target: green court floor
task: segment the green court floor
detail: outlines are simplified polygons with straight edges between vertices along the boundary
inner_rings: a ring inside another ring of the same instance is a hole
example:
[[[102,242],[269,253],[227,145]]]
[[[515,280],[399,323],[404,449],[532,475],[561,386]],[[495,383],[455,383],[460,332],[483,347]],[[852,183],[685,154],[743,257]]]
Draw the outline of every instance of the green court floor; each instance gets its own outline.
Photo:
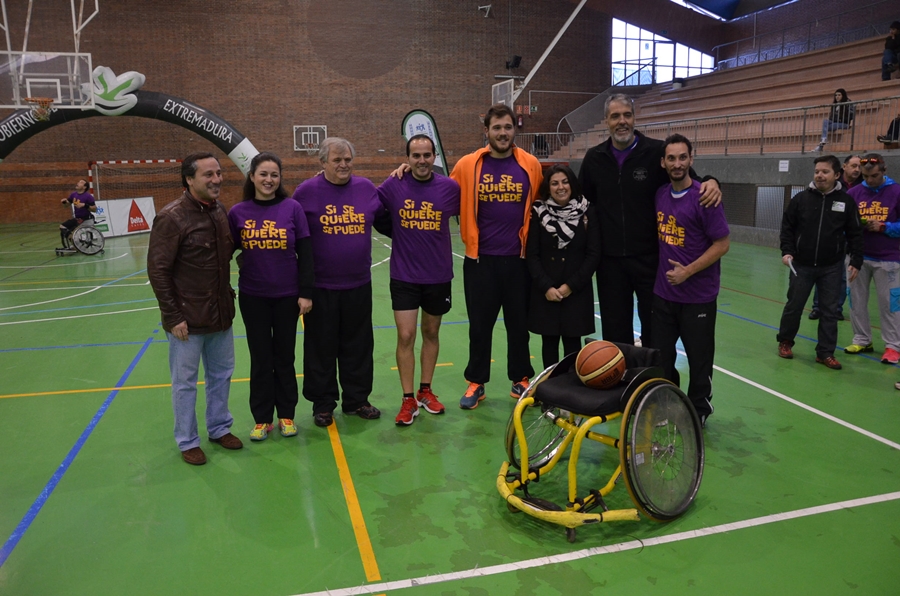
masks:
[[[457,258],[453,310],[445,316],[434,389],[448,407],[443,417],[421,413],[413,426],[398,428],[393,423],[401,398],[394,364],[395,332],[388,293],[389,240],[373,240],[375,391],[370,401],[384,412],[377,422],[337,414],[331,431],[313,426],[309,405],[301,399],[298,436],[251,444],[246,438],[253,424],[247,403],[249,360],[240,316],[235,322],[236,364],[231,396],[235,433],[245,439],[245,449],[233,453],[203,441],[210,463],[199,468],[182,463],[173,439],[166,342],[145,270],[147,235],[110,239],[103,255],[55,257],[56,225],[0,226],[0,595],[70,595],[249,594],[263,596],[378,594],[430,595],[681,594],[897,594],[900,579],[900,392],[894,389],[900,370],[878,361],[883,345],[876,329],[876,353],[857,356],[837,355],[845,370],[836,372],[814,363],[815,322],[804,319],[792,361],[778,358],[775,337],[788,279],[777,250],[734,243],[724,260],[718,319],[714,413],[706,429],[706,467],[698,498],[685,515],[671,523],[621,522],[580,528],[572,545],[561,528],[509,511],[494,486],[504,455],[504,432],[514,402],[507,394],[503,324],[495,327],[493,376],[484,402],[474,411],[459,410],[468,332],[461,280],[462,260]],[[582,456],[581,483],[605,482],[617,454],[597,445]],[[565,502],[564,477],[546,476],[534,491],[546,499]],[[623,486],[609,498],[611,506],[631,506]],[[839,346],[849,344],[850,321],[840,323]]]

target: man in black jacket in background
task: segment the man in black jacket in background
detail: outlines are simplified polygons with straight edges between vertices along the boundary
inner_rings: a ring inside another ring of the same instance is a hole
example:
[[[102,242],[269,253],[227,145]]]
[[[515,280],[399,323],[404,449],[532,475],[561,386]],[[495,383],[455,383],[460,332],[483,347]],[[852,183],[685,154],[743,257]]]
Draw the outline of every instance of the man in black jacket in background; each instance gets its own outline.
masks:
[[[605,115],[610,134],[608,140],[588,150],[579,173],[579,180],[585,197],[595,206],[601,226],[602,257],[597,270],[597,287],[603,339],[623,343],[634,343],[633,325],[634,295],[637,295],[642,341],[647,346],[651,340],[651,313],[658,258],[658,239],[655,200],[656,191],[670,180],[660,164],[664,154],[664,141],[650,138],[634,130],[635,115],[632,98],[617,93],[606,100]],[[722,199],[718,182],[710,178],[701,185],[701,205],[717,206]],[[697,178],[692,169],[691,178]]]
[[[809,188],[796,194],[789,203],[783,217],[781,232],[782,263],[791,269],[787,303],[784,308],[777,337],[780,358],[793,358],[792,348],[799,327],[803,309],[814,285],[818,290],[821,315],[818,324],[818,343],[816,347],[816,361],[836,371],[843,367],[834,357],[838,332],[837,328],[838,294],[840,288],[845,255],[849,252],[850,257],[847,280],[853,282],[863,261],[862,229],[855,201],[844,190],[838,180],[841,164],[836,157],[829,155],[816,158],[814,179]]]

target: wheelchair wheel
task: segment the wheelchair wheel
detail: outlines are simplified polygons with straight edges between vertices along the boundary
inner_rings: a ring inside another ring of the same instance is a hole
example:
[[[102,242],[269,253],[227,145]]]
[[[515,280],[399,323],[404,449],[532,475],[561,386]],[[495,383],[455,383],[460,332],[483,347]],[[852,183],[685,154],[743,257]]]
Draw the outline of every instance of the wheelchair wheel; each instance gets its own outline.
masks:
[[[540,468],[554,457],[567,432],[564,428],[556,427],[555,420],[560,417],[567,418],[571,415],[565,411],[555,407],[551,407],[536,401],[533,405],[525,408],[522,413],[522,421],[529,452],[528,465],[530,469]],[[506,447],[508,459],[511,465],[517,469],[521,468],[521,455],[513,421],[514,411],[510,416],[507,427],[506,438]]]
[[[653,520],[668,521],[681,515],[692,503],[698,491],[702,476],[705,457],[702,430],[699,418],[687,397],[674,385],[663,379],[650,380],[638,388],[630,399],[623,414],[620,438],[620,459],[623,477],[628,491],[638,509]]]
[[[103,250],[105,243],[105,238],[95,227],[87,225],[78,227],[74,230],[71,237],[74,247],[80,252],[87,255],[93,255]]]

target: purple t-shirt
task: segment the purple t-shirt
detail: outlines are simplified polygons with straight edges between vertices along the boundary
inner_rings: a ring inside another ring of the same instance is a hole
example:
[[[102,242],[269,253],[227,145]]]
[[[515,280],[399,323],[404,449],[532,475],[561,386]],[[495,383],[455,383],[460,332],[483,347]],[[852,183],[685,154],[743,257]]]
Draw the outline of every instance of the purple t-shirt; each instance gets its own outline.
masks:
[[[311,238],[315,265],[315,284],[317,288],[336,290],[354,289],[371,282],[371,228],[376,215],[382,213],[384,209],[379,199],[376,187],[366,178],[352,176],[349,182],[343,185],[332,184],[321,174],[301,183],[295,191],[292,198],[301,204],[306,215]]]
[[[393,235],[390,269],[390,277],[399,281],[417,284],[439,284],[449,282],[453,277],[451,242],[449,225],[450,217],[460,214],[460,188],[456,181],[439,174],[434,174],[430,180],[421,182],[408,173],[401,181],[390,176],[378,189],[380,199],[391,215]]]
[[[530,182],[527,174],[512,155],[506,158],[498,159],[486,154],[483,158],[481,178],[478,182],[478,199],[477,222],[479,233],[479,253],[484,255],[505,256],[517,256],[521,254],[522,244],[518,235],[524,224],[525,208],[524,202],[529,196]]]
[[[655,198],[659,244],[659,262],[654,289],[654,293],[666,300],[681,303],[705,303],[714,300],[718,295],[720,284],[720,261],[716,262],[678,285],[673,286],[666,279],[666,272],[674,268],[668,263],[670,259],[686,266],[702,256],[714,241],[729,235],[729,230],[721,204],[711,208],[705,208],[699,204],[700,183],[695,180],[682,196],[674,197],[671,184],[666,184],[658,190]]]
[[[613,154],[617,162],[619,169],[621,170],[625,160],[630,154],[635,147],[638,141],[637,136],[628,148],[622,150],[617,149],[611,142],[610,146]]]
[[[236,250],[242,251],[238,285],[240,292],[251,296],[279,298],[299,295],[298,268],[296,240],[310,236],[303,208],[297,202],[289,199],[274,199],[266,202],[249,200],[234,205],[227,214]]]
[[[72,192],[68,197],[68,202],[74,204],[75,199],[83,203],[83,207],[75,207],[74,212],[74,217],[83,220],[92,217],[93,212],[91,211],[90,207],[95,205],[95,197],[89,192],[82,193]]]
[[[861,218],[882,222],[900,222],[900,185],[886,177],[891,183],[881,186],[877,192],[864,183],[851,188],[848,192],[856,203]],[[900,241],[896,238],[892,238],[883,233],[877,232],[863,231],[864,249],[863,253],[865,258],[875,260],[900,262]]]

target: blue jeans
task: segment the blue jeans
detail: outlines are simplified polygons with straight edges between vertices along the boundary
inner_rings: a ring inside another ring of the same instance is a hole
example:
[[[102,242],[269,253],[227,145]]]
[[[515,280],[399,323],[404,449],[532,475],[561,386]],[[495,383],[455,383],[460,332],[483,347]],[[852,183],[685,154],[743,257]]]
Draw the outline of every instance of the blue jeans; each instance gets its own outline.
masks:
[[[826,118],[823,121],[822,133],[821,142],[825,143],[827,139],[828,132],[835,130],[840,130],[849,128],[850,124],[849,123],[837,122]]]
[[[841,272],[845,265],[842,260],[832,265],[826,266],[805,266],[794,263],[797,275],[790,273],[790,281],[786,304],[783,311],[777,341],[786,342],[793,346],[795,336],[799,330],[801,317],[810,293],[814,286],[818,289],[820,298],[820,309],[821,315],[818,321],[818,343],[816,347],[816,355],[823,359],[834,354],[838,333],[837,324],[838,302],[838,294],[841,283]]]
[[[891,74],[889,66],[892,64],[897,64],[900,60],[900,53],[894,51],[889,49],[884,49],[883,53],[882,68],[882,80],[885,81],[890,80]]]
[[[200,445],[196,412],[197,385],[199,365],[202,359],[205,374],[206,412],[207,435],[214,440],[229,432],[233,419],[228,409],[228,401],[231,377],[234,369],[233,327],[225,331],[207,334],[190,334],[185,342],[166,332],[169,343],[169,363],[172,381],[172,399],[175,422],[174,433],[179,450],[184,451]]]

